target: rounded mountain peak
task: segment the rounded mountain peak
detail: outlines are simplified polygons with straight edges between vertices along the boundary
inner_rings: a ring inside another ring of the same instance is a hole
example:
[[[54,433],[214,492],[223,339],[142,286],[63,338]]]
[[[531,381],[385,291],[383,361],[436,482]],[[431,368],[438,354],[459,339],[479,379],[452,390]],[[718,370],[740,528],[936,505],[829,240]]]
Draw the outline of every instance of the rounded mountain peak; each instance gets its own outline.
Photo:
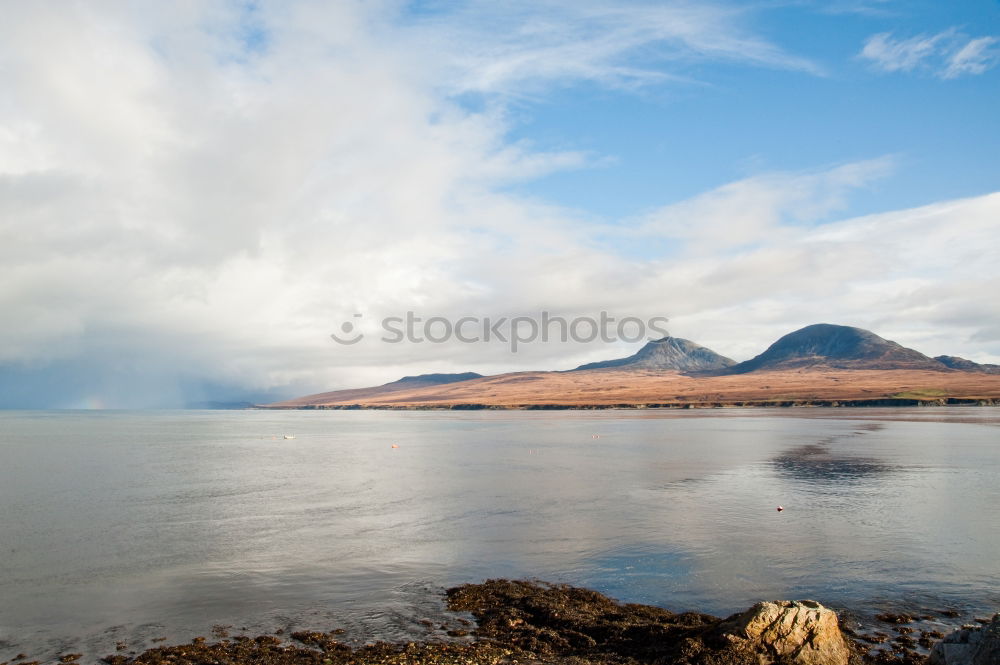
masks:
[[[690,340],[670,336],[650,341],[631,357],[585,364],[578,367],[573,371],[608,368],[673,370],[685,372],[716,370],[732,366],[736,362]]]
[[[907,348],[864,329],[848,326],[822,323],[810,325],[783,336],[761,354],[730,369],[730,373],[743,373],[751,371],[769,369],[791,369],[816,365],[840,369],[916,369],[947,370],[943,364],[912,349]]]

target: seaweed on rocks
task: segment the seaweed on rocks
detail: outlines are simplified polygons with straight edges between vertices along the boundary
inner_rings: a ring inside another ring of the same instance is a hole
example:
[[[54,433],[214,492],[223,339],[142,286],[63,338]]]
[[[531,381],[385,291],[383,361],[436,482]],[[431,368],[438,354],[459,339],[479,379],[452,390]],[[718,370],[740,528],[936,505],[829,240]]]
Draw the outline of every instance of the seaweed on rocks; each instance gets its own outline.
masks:
[[[189,644],[153,647],[135,656],[116,654],[103,658],[108,665],[563,665],[760,665],[765,662],[783,665],[786,656],[756,652],[749,643],[726,632],[742,614],[724,619],[696,612],[674,613],[658,607],[617,602],[595,591],[561,584],[498,579],[448,589],[447,604],[451,612],[472,614],[475,622],[456,616],[457,623],[468,626],[470,634],[458,627],[448,632],[456,640],[439,639],[401,644],[379,642],[354,648],[338,640],[343,630],[293,632],[290,642],[268,634],[254,638],[239,635],[212,643],[198,637]],[[850,665],[922,665],[926,659],[912,649],[915,635],[900,634],[875,647],[848,637],[846,643]],[[932,634],[920,634],[925,642]]]
[[[734,639],[727,631],[741,615],[734,615],[725,620],[706,614],[691,612],[676,614],[661,608],[644,605],[619,603],[595,591],[558,584],[498,579],[454,588],[447,591],[449,609],[471,612],[478,621],[477,636],[524,651],[538,658],[555,662],[627,665],[761,665],[761,654],[746,640]],[[861,663],[861,653],[848,641],[851,663]],[[770,662],[781,663],[783,657],[775,656]]]
[[[226,640],[214,644],[196,643],[185,645],[152,648],[133,658],[121,656],[108,656],[103,660],[109,665],[360,665],[365,664],[396,665],[432,664],[437,665],[467,665],[471,662],[486,665],[509,663],[510,652],[498,646],[489,644],[392,644],[381,642],[354,649],[324,638],[310,639],[310,647],[285,644],[273,636],[260,636],[253,639],[249,638]]]
[[[685,645],[700,641],[700,636],[719,621],[716,617],[695,613],[676,614],[660,608],[635,604],[620,604],[597,592],[567,585],[504,580],[489,580],[482,584],[465,585],[448,590],[449,609],[473,613],[478,622],[477,636],[513,646],[541,657],[568,656],[605,662],[678,662]]]

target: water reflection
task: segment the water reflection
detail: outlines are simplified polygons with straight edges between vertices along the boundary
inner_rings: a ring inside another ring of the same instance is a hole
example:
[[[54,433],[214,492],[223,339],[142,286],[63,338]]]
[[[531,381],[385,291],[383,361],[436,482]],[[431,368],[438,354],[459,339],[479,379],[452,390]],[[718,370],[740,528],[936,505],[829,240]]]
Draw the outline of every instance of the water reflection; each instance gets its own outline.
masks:
[[[853,431],[843,434],[837,434],[826,437],[817,442],[793,447],[772,458],[771,464],[779,475],[786,478],[818,485],[828,484],[837,485],[872,481],[899,468],[873,457],[855,455],[837,448],[840,443],[882,430],[885,426],[880,423],[867,423],[857,426]]]

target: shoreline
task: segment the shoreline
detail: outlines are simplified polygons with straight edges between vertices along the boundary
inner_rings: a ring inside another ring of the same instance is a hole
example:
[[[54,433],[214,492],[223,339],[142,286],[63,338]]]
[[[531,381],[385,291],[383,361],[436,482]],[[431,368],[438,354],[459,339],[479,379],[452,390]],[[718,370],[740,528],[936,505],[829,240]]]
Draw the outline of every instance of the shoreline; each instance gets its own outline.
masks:
[[[658,409],[672,410],[746,408],[869,408],[943,407],[948,406],[979,407],[1000,407],[1000,398],[964,398],[950,397],[928,399],[908,398],[828,399],[751,400],[652,402],[630,403],[577,403],[571,404],[553,403],[492,404],[475,402],[446,404],[368,404],[364,403],[346,404],[316,404],[293,406],[254,405],[247,410],[420,410],[432,411],[465,410],[604,410],[612,409],[627,410]]]
[[[430,633],[422,639],[403,642],[376,641],[353,646],[345,641],[344,630],[336,627],[319,630],[284,630],[256,635],[230,634],[228,625],[212,627],[213,641],[199,635],[187,643],[155,645],[135,652],[124,641],[116,644],[117,652],[90,660],[77,653],[63,653],[48,661],[33,660],[23,653],[1,665],[22,665],[103,663],[107,665],[236,665],[242,663],[271,665],[466,665],[470,663],[497,665],[560,663],[567,665],[757,665],[763,647],[732,638],[740,619],[755,608],[723,618],[694,611],[676,613],[651,605],[621,603],[590,589],[543,582],[495,579],[476,584],[465,584],[445,591],[447,620],[421,620]],[[845,665],[923,665],[933,644],[950,632],[958,613],[951,609],[920,615],[885,613],[876,616],[877,626],[861,626],[849,611],[841,611],[838,630],[835,614],[832,630],[843,638]]]

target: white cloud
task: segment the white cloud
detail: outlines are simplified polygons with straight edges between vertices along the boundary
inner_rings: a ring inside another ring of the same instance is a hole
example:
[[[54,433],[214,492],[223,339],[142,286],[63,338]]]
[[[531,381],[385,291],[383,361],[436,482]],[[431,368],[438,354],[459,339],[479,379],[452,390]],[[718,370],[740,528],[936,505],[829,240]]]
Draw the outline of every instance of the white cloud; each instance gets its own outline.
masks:
[[[884,72],[909,71],[925,69],[944,79],[955,78],[962,75],[976,75],[984,73],[1000,61],[1000,53],[993,47],[999,39],[991,36],[974,38],[961,34],[956,27],[932,35],[919,35],[899,40],[890,33],[881,33],[873,35],[867,40],[859,56],[872,62],[875,67]]]
[[[954,78],[964,74],[975,75],[981,74],[996,65],[1000,58],[1000,50],[993,47],[1000,41],[997,37],[983,37],[971,40],[948,58],[946,68],[942,74],[942,78]]]
[[[996,269],[1000,254],[993,241],[1000,229],[1000,193],[819,225],[785,225],[757,245],[706,254],[689,254],[646,266],[647,279],[638,289],[644,294],[663,293],[678,332],[738,358],[750,357],[783,333],[819,321],[861,326],[932,355],[968,353],[985,360],[1000,358],[1000,345],[984,336],[1000,315],[1000,307],[983,295],[1000,285]],[[776,183],[739,182],[740,189],[759,189],[772,198]],[[734,199],[728,213],[738,216],[744,206],[743,199]],[[794,176],[787,179],[791,192],[797,192],[800,186]]]
[[[810,173],[769,173],[728,184],[685,201],[667,206],[650,214],[639,222],[640,232],[660,235],[686,243],[688,251],[703,253],[720,253],[735,247],[773,243],[776,237],[796,225],[816,223],[845,207],[850,192],[889,174],[893,167],[893,158],[883,158],[844,165],[827,170]]]
[[[893,38],[891,33],[881,33],[871,36],[866,42],[861,52],[861,57],[871,60],[882,70],[887,72],[900,71],[910,71],[937,52],[940,43],[953,35],[949,30],[932,36],[920,35],[907,39],[898,40]]]
[[[911,237],[890,282],[880,282],[895,236],[873,231],[874,246],[859,232],[839,240],[817,237],[848,194],[891,168],[891,161],[860,162],[818,172],[763,174],[663,209],[647,221],[646,235],[691,245],[672,258],[636,260],[604,242],[610,230],[574,213],[509,194],[503,187],[512,181],[588,164],[588,154],[540,152],[508,139],[507,99],[521,90],[581,80],[619,86],[674,74],[668,64],[716,60],[809,70],[813,67],[746,31],[738,13],[708,5],[640,4],[633,14],[603,3],[522,5],[508,23],[489,30],[489,6],[446,18],[401,18],[395,3],[311,2],[260,5],[150,2],[130,5],[21,3],[0,21],[0,311],[0,399],[34,376],[57,398],[93,392],[110,405],[136,406],[169,401],[200,384],[300,391],[370,383],[421,370],[568,367],[606,349],[537,345],[512,358],[504,346],[335,345],[327,335],[359,311],[371,327],[378,317],[412,310],[445,316],[530,314],[547,307],[571,316],[608,309],[622,315],[673,315],[681,333],[708,342],[747,338],[746,346],[721,344],[719,350],[739,356],[791,325],[790,309],[807,318],[901,326],[906,320],[872,319],[868,292],[909,299],[922,287],[941,300],[936,315],[946,330],[984,331],[997,313],[969,306],[979,296],[959,289],[990,253],[980,234],[960,235],[938,261],[955,274],[928,279],[920,244],[941,224],[966,232],[982,222],[965,207],[996,212],[995,197],[961,203],[926,222],[887,220]],[[484,92],[490,101],[475,112],[455,102],[455,94]],[[984,354],[998,352],[994,342],[979,340],[967,347]],[[645,49],[649,58],[625,57]]]
[[[599,0],[522,0],[500,3],[481,1],[468,2],[458,15],[448,15],[445,21],[423,20],[404,43],[424,52],[443,48],[445,81],[454,91],[470,91],[519,96],[538,90],[539,86],[590,81],[612,86],[630,87],[684,76],[673,71],[685,63],[710,60],[820,73],[820,66],[802,57],[791,54],[742,28],[744,12],[712,3],[662,2],[603,2]]]

